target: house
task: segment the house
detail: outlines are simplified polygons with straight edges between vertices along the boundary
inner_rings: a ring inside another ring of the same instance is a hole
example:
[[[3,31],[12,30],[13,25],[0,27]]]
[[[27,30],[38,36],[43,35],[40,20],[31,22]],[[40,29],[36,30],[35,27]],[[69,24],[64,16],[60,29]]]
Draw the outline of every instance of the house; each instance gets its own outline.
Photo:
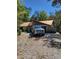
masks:
[[[30,28],[34,25],[41,25],[43,29],[44,27],[46,33],[47,32],[51,32],[54,27],[54,21],[52,20],[40,21],[33,20],[30,22],[25,22],[20,25],[20,30],[21,28],[24,32],[24,30],[29,32],[33,29]]]

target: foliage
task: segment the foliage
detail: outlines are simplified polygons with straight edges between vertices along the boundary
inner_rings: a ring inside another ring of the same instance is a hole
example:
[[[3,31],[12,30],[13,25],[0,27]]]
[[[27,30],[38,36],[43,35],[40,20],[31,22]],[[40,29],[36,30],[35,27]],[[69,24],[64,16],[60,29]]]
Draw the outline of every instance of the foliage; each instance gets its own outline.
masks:
[[[47,13],[44,11],[40,11],[39,14],[39,19],[42,20],[46,20],[48,17]]]
[[[31,15],[31,20],[39,20],[39,12],[37,11],[36,10],[32,16]]]
[[[55,13],[57,14],[54,16],[54,18],[55,26],[57,30],[57,31],[61,33],[61,12],[59,11]]]
[[[52,3],[53,6],[59,4],[61,4],[61,0],[53,0]]]
[[[53,20],[54,18],[54,16],[52,12],[50,12],[50,14],[48,18],[49,20]]]
[[[17,29],[17,35],[20,35],[22,31],[21,31],[19,27]]]
[[[52,0],[52,5],[52,6],[56,6],[58,4],[62,5],[61,4],[61,0]],[[51,1],[51,0],[47,0],[50,1]]]
[[[48,17],[47,13],[44,11],[39,11],[41,12],[36,11],[32,16],[31,19],[40,20],[46,20]]]
[[[25,6],[23,2],[22,3],[20,2],[25,0],[17,0],[17,34],[20,34],[21,32],[20,28],[19,27],[22,22],[30,21],[29,20],[30,9],[26,7]]]
[[[57,28],[57,31],[61,33],[61,12],[59,11],[55,13],[55,16],[54,16],[50,14],[50,17],[48,17],[54,19],[56,30]],[[61,7],[61,0],[52,0],[52,7],[53,6],[57,6],[58,4],[58,7],[56,8]],[[50,1],[51,1],[51,0],[47,0]]]
[[[23,22],[28,21],[29,17],[30,11],[29,9],[25,7],[25,5],[20,3],[20,0],[17,0],[17,23],[19,24]]]

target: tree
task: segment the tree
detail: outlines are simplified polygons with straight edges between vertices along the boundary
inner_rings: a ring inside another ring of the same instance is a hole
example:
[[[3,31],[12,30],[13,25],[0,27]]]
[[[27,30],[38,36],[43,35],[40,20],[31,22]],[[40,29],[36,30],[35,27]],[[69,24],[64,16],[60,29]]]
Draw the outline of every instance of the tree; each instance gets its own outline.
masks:
[[[39,14],[38,18],[39,16],[39,20],[46,20],[48,17],[47,13],[44,11],[40,11]]]
[[[56,6],[58,4],[62,5],[61,4],[61,0],[52,0],[52,5],[52,6]],[[50,1],[51,1],[51,0],[47,0]]]
[[[31,19],[38,20],[46,20],[48,17],[47,13],[44,11],[38,11],[40,12],[36,11],[35,12],[32,16]]]
[[[22,3],[20,3],[20,0],[17,0],[17,34],[20,34],[21,32],[20,28],[20,24],[23,22],[28,21],[30,12],[30,9],[25,7],[26,6]]]
[[[57,30],[57,31],[61,33],[61,12],[60,11],[56,12],[56,13],[54,17],[55,26]]]
[[[39,20],[39,12],[37,11],[36,10],[32,16],[31,15],[31,20]]]
[[[54,20],[54,15],[51,11],[50,14],[48,18],[50,20]]]
[[[61,11],[56,11],[55,16],[50,15],[50,17],[54,17],[55,26],[57,30],[57,31],[61,33]],[[61,0],[52,0],[52,6],[57,6],[58,5],[57,9],[58,8],[61,7]],[[47,0],[49,1],[51,0]]]
[[[52,2],[52,6],[53,5],[61,4],[61,0],[53,0]]]
[[[20,0],[17,0],[17,23],[20,24],[21,22],[28,21],[30,12],[30,9],[26,8],[25,5],[20,3]]]

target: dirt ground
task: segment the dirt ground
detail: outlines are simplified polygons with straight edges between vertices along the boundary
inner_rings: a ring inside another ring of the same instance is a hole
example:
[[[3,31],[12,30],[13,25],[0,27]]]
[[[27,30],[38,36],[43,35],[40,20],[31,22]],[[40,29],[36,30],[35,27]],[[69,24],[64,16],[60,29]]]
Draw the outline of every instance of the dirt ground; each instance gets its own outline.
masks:
[[[51,40],[49,39],[53,39],[53,38],[58,40],[61,41],[60,37],[56,38],[55,36],[57,35],[49,34],[44,35],[46,36],[41,37],[37,38],[39,37],[35,38],[35,37],[30,38],[29,35],[29,33],[24,33],[23,31],[23,34],[22,32],[20,36],[17,36],[17,59],[61,59],[61,49],[59,49],[55,47],[47,47],[49,46],[48,43],[48,39]]]

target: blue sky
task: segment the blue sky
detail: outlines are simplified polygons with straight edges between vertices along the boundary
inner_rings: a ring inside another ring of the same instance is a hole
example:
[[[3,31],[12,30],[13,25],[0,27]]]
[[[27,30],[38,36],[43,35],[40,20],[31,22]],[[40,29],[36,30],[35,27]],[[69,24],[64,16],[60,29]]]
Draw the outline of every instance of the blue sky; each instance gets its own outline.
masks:
[[[51,11],[53,15],[57,9],[58,11],[60,8],[53,7],[51,3],[53,3],[51,1],[43,0],[26,0],[25,3],[26,6],[32,8],[31,14],[29,15],[31,15],[36,11],[42,11],[43,10],[47,12],[48,14],[48,16]]]

